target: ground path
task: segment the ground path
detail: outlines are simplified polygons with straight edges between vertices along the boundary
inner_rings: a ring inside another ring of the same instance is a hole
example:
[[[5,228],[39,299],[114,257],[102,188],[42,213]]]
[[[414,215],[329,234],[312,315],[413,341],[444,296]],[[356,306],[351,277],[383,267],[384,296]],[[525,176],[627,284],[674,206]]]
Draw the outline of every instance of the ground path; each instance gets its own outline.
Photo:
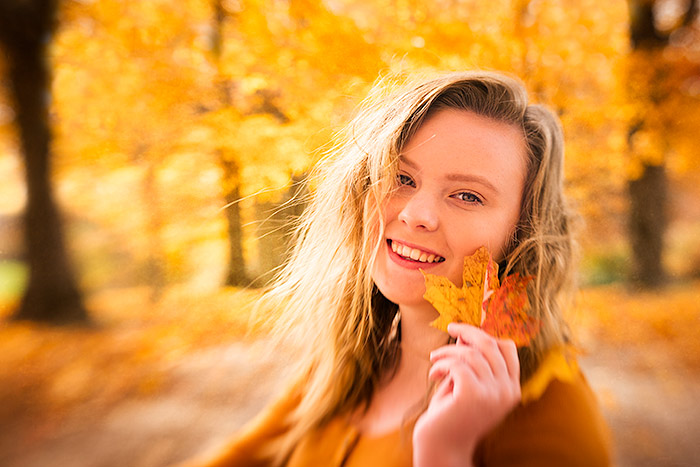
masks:
[[[235,343],[231,345],[207,349],[189,356],[165,371],[168,376],[167,389],[159,391],[157,396],[128,399],[103,411],[79,407],[61,422],[61,427],[46,429],[52,434],[44,439],[37,439],[35,421],[27,421],[25,426],[19,426],[14,436],[16,445],[0,449],[0,465],[16,467],[44,467],[48,465],[63,467],[104,467],[119,466],[144,467],[172,465],[208,447],[218,445],[259,410],[270,397],[276,386],[274,376],[284,372],[261,345]]]
[[[661,355],[658,364],[650,368],[646,362],[641,362],[637,354],[614,348],[601,348],[594,355],[581,359],[584,370],[591,384],[596,391],[614,435],[618,462],[621,467],[645,466],[652,467],[691,467],[700,466],[700,404],[697,399],[700,392],[700,377]]]
[[[12,435],[4,434],[5,445],[0,453],[0,465],[11,467],[78,466],[101,467],[124,465],[135,467],[154,467],[174,464],[205,448],[219,444],[257,411],[278,387],[278,377],[284,370],[264,344],[235,343],[194,353],[166,370],[169,382],[157,396],[128,399],[103,411],[78,407],[57,426],[46,430],[52,435],[42,438],[37,428],[17,424]],[[597,393],[616,438],[617,464],[622,467],[643,466],[700,466],[700,404],[696,403],[700,388],[700,377],[672,364],[661,355],[656,362],[642,361],[636,353],[599,345],[580,361]]]

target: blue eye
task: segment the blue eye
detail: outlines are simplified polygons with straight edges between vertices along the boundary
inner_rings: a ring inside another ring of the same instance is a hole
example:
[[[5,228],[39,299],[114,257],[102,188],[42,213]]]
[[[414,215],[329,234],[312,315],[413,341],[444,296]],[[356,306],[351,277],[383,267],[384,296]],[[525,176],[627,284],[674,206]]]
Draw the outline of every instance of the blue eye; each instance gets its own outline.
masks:
[[[410,176],[409,176],[405,174],[398,174],[397,179],[398,184],[402,186],[410,186],[415,187],[415,183]]]
[[[483,200],[475,194],[470,192],[460,192],[452,196],[458,200],[466,202],[472,204],[483,204]]]

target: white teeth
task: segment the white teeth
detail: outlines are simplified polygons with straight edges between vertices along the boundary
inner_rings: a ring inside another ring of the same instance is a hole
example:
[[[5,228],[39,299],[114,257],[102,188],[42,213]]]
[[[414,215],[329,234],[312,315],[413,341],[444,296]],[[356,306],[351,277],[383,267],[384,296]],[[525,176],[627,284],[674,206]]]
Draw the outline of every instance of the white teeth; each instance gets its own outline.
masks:
[[[407,258],[409,258],[415,261],[426,263],[440,262],[444,259],[437,255],[427,253],[420,250],[409,247],[393,241],[391,241],[391,247],[392,251],[401,256]]]

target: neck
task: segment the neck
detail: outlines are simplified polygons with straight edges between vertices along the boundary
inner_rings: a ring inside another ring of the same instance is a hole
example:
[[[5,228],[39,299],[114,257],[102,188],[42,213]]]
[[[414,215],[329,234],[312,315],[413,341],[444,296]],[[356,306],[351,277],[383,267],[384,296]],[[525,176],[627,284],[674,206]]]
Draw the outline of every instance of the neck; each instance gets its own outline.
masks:
[[[427,306],[415,307],[401,306],[401,339],[402,359],[411,360],[417,359],[429,361],[429,355],[431,351],[447,343],[449,338],[447,334],[431,326],[428,324],[437,317],[434,309],[426,303]]]
[[[356,410],[354,423],[362,433],[376,434],[396,430],[409,417],[417,416],[421,411],[428,390],[427,377],[430,367],[429,355],[431,351],[448,343],[448,334],[429,326],[429,323],[436,318],[437,313],[426,301],[424,306],[413,307],[401,305],[401,355],[397,369],[374,393],[368,410]]]

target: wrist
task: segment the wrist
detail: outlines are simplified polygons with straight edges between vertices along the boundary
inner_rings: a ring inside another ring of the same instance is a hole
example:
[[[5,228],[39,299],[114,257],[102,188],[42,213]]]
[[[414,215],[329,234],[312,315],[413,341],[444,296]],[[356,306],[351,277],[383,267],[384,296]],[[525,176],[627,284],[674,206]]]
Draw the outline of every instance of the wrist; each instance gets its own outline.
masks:
[[[466,443],[459,443],[439,442],[441,441],[413,435],[413,463],[414,467],[470,467],[473,465],[472,461],[475,448],[473,445]]]
[[[470,467],[473,465],[472,460],[472,454],[460,451],[458,452],[446,452],[441,452],[430,453],[424,452],[414,452],[413,467]]]

